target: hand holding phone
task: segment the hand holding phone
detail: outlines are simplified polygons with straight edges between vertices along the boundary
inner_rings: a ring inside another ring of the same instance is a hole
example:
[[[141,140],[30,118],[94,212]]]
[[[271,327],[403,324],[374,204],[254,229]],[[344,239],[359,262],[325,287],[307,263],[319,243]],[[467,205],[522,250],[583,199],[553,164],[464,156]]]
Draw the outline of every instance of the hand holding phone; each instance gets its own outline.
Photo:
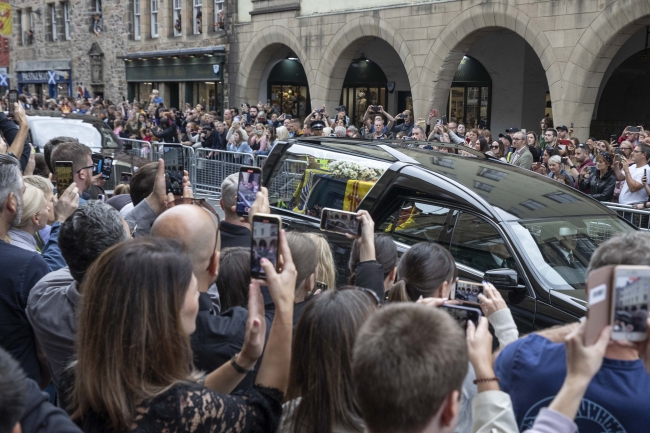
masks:
[[[280,241],[279,237],[282,225],[282,222],[279,216],[267,214],[256,214],[252,216],[251,245],[251,253],[250,257],[251,263],[251,274],[254,279],[266,279],[267,275],[264,268],[261,263],[262,258],[268,261],[272,264],[273,269],[277,272],[278,268],[278,250]]]
[[[9,118],[14,116],[15,105],[14,104],[18,101],[18,97],[17,90],[13,89],[9,91],[8,100],[8,105],[7,109]]]
[[[459,280],[452,286],[450,294],[450,300],[456,300],[476,304],[480,303],[479,299],[479,295],[482,295],[484,291],[484,285],[480,283],[476,283],[468,281]]]
[[[55,163],[55,167],[57,186],[57,197],[60,198],[63,193],[73,182],[73,165],[72,161],[59,161]]]
[[[469,321],[473,323],[474,327],[478,326],[479,319],[483,316],[482,311],[478,308],[461,305],[458,305],[446,303],[439,307],[445,311],[452,316],[465,332],[466,328],[467,329]]]
[[[329,208],[324,208],[321,212],[321,219],[320,228],[321,230],[345,235],[360,236],[362,228],[356,213],[336,210]]]
[[[250,167],[242,166],[239,171],[238,189],[236,211],[237,215],[242,216],[248,215],[251,207],[255,201],[256,197],[261,185],[261,178],[262,172],[259,167]]]

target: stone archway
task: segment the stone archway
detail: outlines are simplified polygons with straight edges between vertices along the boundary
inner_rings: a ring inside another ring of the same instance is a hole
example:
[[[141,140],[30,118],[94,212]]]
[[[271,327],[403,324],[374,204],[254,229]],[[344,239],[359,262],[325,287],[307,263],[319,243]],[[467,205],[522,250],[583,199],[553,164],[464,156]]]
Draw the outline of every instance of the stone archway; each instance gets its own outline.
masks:
[[[286,46],[294,52],[300,61],[306,73],[310,89],[313,82],[309,58],[303,46],[295,35],[285,27],[277,26],[270,26],[257,33],[248,44],[247,47],[241,55],[236,88],[237,105],[243,102],[257,101],[263,72],[275,48]]]
[[[389,44],[399,56],[404,66],[413,96],[418,74],[414,60],[406,43],[398,31],[385,21],[378,17],[364,16],[346,23],[341,29],[337,31],[332,40],[325,49],[319,63],[318,67],[313,70],[314,79],[309,81],[314,83],[310,88],[313,108],[324,104],[330,112],[339,104],[343,82],[349,66],[352,62],[355,53],[372,38],[378,38]]]
[[[435,41],[425,60],[419,79],[417,95],[418,99],[414,99],[414,108],[417,113],[425,113],[432,107],[438,108],[441,112],[445,112],[451,84],[458,65],[467,51],[480,39],[500,28],[511,30],[520,36],[532,47],[540,61],[545,72],[551,94],[552,100],[559,100],[561,92],[559,85],[561,76],[555,53],[546,36],[539,26],[527,15],[516,7],[500,3],[487,3],[474,6],[465,10],[448,23]]]
[[[602,83],[603,77],[612,59],[623,44],[635,33],[643,27],[650,24],[650,0],[619,0],[606,8],[585,30],[572,51],[562,76],[564,87],[561,112],[575,120],[576,128],[576,135],[583,137],[587,137],[599,89]]]

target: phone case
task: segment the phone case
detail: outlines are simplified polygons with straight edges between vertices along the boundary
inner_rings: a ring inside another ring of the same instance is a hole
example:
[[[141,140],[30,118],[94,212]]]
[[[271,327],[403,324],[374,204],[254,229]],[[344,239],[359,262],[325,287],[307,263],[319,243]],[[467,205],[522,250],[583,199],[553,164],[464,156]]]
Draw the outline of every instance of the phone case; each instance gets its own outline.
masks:
[[[613,280],[615,266],[607,266],[593,270],[589,273],[587,281],[587,297],[588,301],[587,320],[584,340],[586,345],[593,345],[597,340],[603,328],[609,325],[611,321],[611,317]]]

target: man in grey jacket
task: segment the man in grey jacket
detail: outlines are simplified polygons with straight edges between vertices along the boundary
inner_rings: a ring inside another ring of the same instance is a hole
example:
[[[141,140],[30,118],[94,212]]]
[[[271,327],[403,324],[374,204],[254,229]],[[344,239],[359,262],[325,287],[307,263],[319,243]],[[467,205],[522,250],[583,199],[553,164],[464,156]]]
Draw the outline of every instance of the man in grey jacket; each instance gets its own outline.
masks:
[[[526,140],[524,134],[520,132],[515,132],[513,138],[513,144],[515,151],[511,156],[509,162],[514,165],[525,169],[532,170],[533,158],[532,154],[529,150],[525,140]]]

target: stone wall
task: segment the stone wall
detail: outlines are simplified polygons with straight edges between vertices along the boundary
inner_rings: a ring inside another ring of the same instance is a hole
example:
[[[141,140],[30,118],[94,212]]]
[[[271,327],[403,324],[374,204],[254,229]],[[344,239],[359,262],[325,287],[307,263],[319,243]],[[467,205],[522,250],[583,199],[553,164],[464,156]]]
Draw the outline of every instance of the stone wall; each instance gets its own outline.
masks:
[[[203,14],[204,18],[203,33],[199,35],[191,34],[190,24],[192,20],[192,0],[182,0],[182,15],[184,23],[183,36],[173,37],[172,0],[159,1],[159,23],[158,38],[152,38],[150,31],[150,0],[141,0],[141,40],[133,40],[133,0],[103,0],[101,5],[104,30],[98,37],[92,30],[92,15],[95,10],[95,0],[70,1],[70,40],[65,40],[63,13],[63,3],[56,3],[58,11],[57,22],[57,40],[53,41],[51,35],[50,5],[44,0],[10,0],[14,10],[36,11],[34,26],[34,39],[32,45],[22,45],[20,33],[15,30],[11,40],[11,59],[10,72],[15,71],[15,61],[22,60],[69,59],[72,63],[72,85],[82,81],[89,91],[103,91],[105,98],[117,101],[127,94],[124,60],[117,58],[129,53],[173,49],[180,49],[219,45],[227,45],[227,29],[215,32],[211,24],[214,5],[213,0],[204,0]],[[104,55],[104,85],[93,89],[90,85],[90,58],[88,54],[94,41],[98,44]],[[224,83],[228,82],[227,72],[224,76]],[[15,89],[17,80],[12,80],[12,85]],[[227,100],[228,86],[224,86]],[[18,28],[15,18],[14,29]],[[24,17],[23,22],[29,19]]]
[[[629,37],[650,23],[650,0],[496,0],[436,1],[393,7],[300,16],[301,3],[287,4],[273,0],[255,0],[249,22],[236,23],[231,41],[229,66],[231,93],[237,96],[234,104],[258,98],[261,77],[273,50],[282,45],[289,47],[300,59],[308,78],[313,107],[325,104],[330,111],[338,104],[344,75],[355,54],[366,44],[376,38],[386,41],[398,56],[404,67],[413,96],[416,117],[425,117],[431,106],[445,111],[451,83],[459,61],[478,42],[501,29],[507,29],[513,32],[530,47],[542,66],[551,99],[556,124],[575,122],[576,136],[587,136],[601,80],[612,58]]]

